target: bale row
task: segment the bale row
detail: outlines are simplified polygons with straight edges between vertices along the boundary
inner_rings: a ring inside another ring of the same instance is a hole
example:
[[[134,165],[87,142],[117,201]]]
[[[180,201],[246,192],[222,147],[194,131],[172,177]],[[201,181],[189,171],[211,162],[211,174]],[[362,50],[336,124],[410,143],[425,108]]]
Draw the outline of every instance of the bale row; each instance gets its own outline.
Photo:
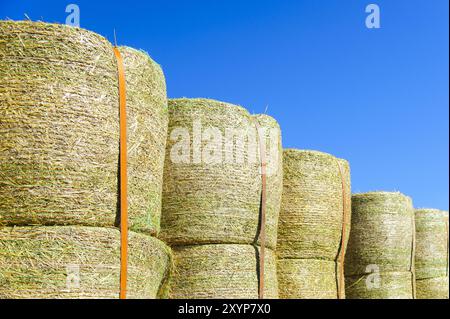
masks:
[[[415,245],[414,236],[414,212],[411,199],[403,194],[396,192],[371,192],[373,193],[357,194],[352,196],[352,228],[345,261],[346,293],[348,298],[396,298],[409,299],[414,298],[414,249]]]
[[[343,288],[339,291],[340,277],[342,273],[342,264],[339,259],[344,253],[350,230],[351,210],[350,170],[347,162],[325,153],[292,149],[288,149],[283,151],[283,193],[279,224],[277,252],[278,260],[278,274],[280,293],[281,298],[321,299],[334,299],[343,294]],[[341,236],[345,227],[345,239]]]
[[[266,246],[276,248],[278,217],[281,198],[282,173],[281,168],[281,136],[279,127],[275,120],[265,115],[253,117],[244,108],[226,103],[204,99],[177,99],[169,101],[169,134],[165,162],[163,192],[163,208],[161,237],[172,245],[215,244],[251,244],[255,242],[259,228],[261,191],[262,187],[260,169],[261,165],[259,144],[257,138],[255,121],[265,130],[266,138],[269,166],[266,221]]]
[[[115,229],[77,226],[26,226],[24,227],[4,227],[0,229],[0,298],[84,298],[117,298],[119,294],[120,252],[120,232]],[[172,267],[172,259],[170,249],[161,241],[148,235],[129,232],[129,243],[128,298],[153,298],[167,296],[167,285],[168,277]]]
[[[117,65],[112,46],[106,39],[92,32],[63,25],[24,21],[0,21],[0,171],[0,225],[67,225],[114,226],[117,213],[119,139],[118,92]],[[163,163],[167,126],[167,104],[165,82],[161,68],[144,53],[122,46],[127,86],[129,202],[130,228],[155,235],[159,228]]]
[[[415,211],[416,231],[416,251],[415,260],[417,292],[417,297],[421,299],[436,299],[449,298],[448,274],[449,270],[449,266],[448,221],[449,219],[448,212],[434,209],[419,209]]]
[[[231,298],[248,299],[258,299],[259,271],[259,249],[250,245],[238,245],[216,244],[214,245],[199,245],[179,247],[173,247],[175,269],[170,285],[170,297],[176,299],[227,299]],[[271,299],[278,298],[278,289],[276,273],[276,256],[271,250],[265,250],[264,297]]]

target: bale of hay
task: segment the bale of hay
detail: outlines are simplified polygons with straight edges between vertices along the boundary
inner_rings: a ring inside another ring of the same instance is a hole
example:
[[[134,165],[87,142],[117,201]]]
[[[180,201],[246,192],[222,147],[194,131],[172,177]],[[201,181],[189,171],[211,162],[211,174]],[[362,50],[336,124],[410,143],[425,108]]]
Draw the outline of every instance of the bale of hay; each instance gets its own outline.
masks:
[[[177,247],[173,247],[175,268],[170,284],[170,297],[176,299],[228,299],[232,298],[245,299],[258,299],[258,288],[259,250],[253,245],[237,245],[217,244],[215,245],[204,245]],[[276,271],[276,261],[275,254],[267,248],[265,255],[265,274],[264,278],[265,284],[264,297],[268,299],[278,298],[278,291]]]
[[[274,132],[275,140],[271,139],[267,149],[270,169],[267,181],[266,245],[275,249],[282,178],[279,152],[281,145],[280,129],[275,120],[267,116],[258,116],[254,118],[244,108],[226,103],[205,99],[183,99],[169,100],[169,133],[166,152],[163,189],[163,205],[161,223],[161,237],[172,245],[181,245],[221,243],[252,244],[258,237],[262,181],[260,171],[261,167],[255,120],[260,123],[261,130],[265,128],[267,132]]]
[[[367,274],[367,267],[371,265],[377,265],[380,272],[409,272],[412,268],[413,237],[414,223],[414,212],[412,204],[412,200],[408,197],[398,192],[369,192],[371,193],[358,194],[352,195],[352,226],[345,263],[345,273],[349,276]]]
[[[366,274],[355,276],[350,276],[346,277],[346,299],[413,299],[413,289],[410,272],[387,272],[385,273]]]
[[[449,277],[447,276],[445,277],[441,277],[426,279],[421,279],[416,281],[417,293],[417,299],[449,299]]]
[[[113,228],[104,228],[73,226],[24,226],[20,227],[0,227],[0,298],[109,298],[119,298],[120,249],[120,232]],[[129,251],[128,294],[129,298],[150,298],[163,297],[167,290],[168,276],[171,270],[172,262],[170,249],[161,241],[148,235],[129,232]]]
[[[280,299],[336,299],[338,294],[337,285],[337,278],[336,271],[339,266],[334,261],[320,260],[298,259],[279,259],[277,262],[277,269]]]
[[[448,221],[449,219],[448,212],[435,209],[419,209],[415,211],[416,231],[416,253],[415,257],[416,275],[416,279],[424,279],[442,277],[448,276],[448,248]]]
[[[109,226],[114,225],[117,211],[119,142],[118,89],[117,65],[112,46],[106,39],[92,32],[63,25],[24,21],[0,21],[0,142],[0,225],[70,225]],[[165,82],[161,68],[144,53],[123,47],[119,50],[123,53],[127,87],[129,186],[129,212],[131,229],[156,234],[159,226],[163,161],[168,118]]]
[[[291,258],[298,259],[317,259],[335,261],[341,248],[342,230],[345,222],[346,228],[346,238],[348,239],[350,229],[351,211],[350,170],[347,162],[322,152],[291,149],[286,149],[283,153],[283,194],[280,215],[278,234],[277,256],[281,259]],[[340,173],[339,164],[342,168],[347,203],[346,212],[347,219],[344,223],[342,179]]]
[[[352,226],[345,263],[345,273],[347,280],[347,298],[413,298],[414,272],[414,261],[413,254],[415,246],[414,235],[414,212],[411,199],[398,192],[372,192],[368,193],[352,195]],[[370,286],[366,286],[364,277],[381,276],[380,288],[376,289]]]
[[[448,244],[449,222],[449,217],[448,212],[435,209],[418,209],[415,211],[416,231],[416,251],[415,260],[416,274],[417,298],[422,299],[449,299],[449,281],[448,277],[449,267],[449,248]]]

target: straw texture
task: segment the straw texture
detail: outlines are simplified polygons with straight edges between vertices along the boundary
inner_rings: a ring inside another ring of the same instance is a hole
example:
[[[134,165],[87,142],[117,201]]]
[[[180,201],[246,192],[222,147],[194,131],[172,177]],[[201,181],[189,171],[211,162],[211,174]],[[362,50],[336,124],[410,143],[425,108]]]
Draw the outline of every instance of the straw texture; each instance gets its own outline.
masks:
[[[161,233],[162,238],[172,245],[206,244],[223,243],[252,244],[258,236],[261,183],[259,146],[257,142],[255,121],[260,122],[261,127],[274,127],[276,131],[276,141],[266,148],[274,151],[272,156],[268,155],[270,167],[275,167],[268,176],[267,182],[268,188],[266,224],[266,245],[275,249],[282,180],[280,146],[280,131],[277,122],[268,116],[259,116],[253,117],[242,107],[207,99],[176,99],[169,101],[169,138],[167,145],[164,173],[162,226]],[[235,132],[232,138],[228,138],[230,132]],[[210,137],[213,132],[217,138]]]
[[[426,279],[431,278],[444,277],[448,275],[448,212],[434,209],[420,209],[415,211],[416,229],[416,242],[417,242],[415,259],[416,265],[416,273],[417,279]]]
[[[352,196],[352,230],[348,246],[345,265],[346,275],[356,275],[365,274],[368,265],[378,265],[381,272],[407,272],[411,270],[411,263],[412,243],[414,223],[414,211],[412,207],[412,202],[410,198],[398,192],[374,192],[370,193],[358,194]]]
[[[215,245],[205,245],[178,247],[173,247],[175,265],[175,269],[170,286],[170,297],[176,299],[184,298],[193,299],[205,298],[210,299],[228,299],[233,298],[254,299],[258,298],[258,268],[259,254],[254,246],[248,245],[232,245],[219,244]],[[264,297],[269,299],[278,298],[278,290],[276,272],[276,261],[274,253],[266,248],[265,259],[265,286]]]
[[[120,245],[120,234],[118,230],[105,228],[70,226],[25,226],[23,227],[4,227],[0,229],[0,298],[118,298],[119,294]],[[170,249],[162,242],[150,236],[129,232],[129,243],[128,298],[147,298],[164,297],[163,293],[167,291],[167,280],[172,265]]]
[[[388,273],[368,274],[346,277],[346,298],[349,299],[413,299],[413,290],[411,282],[411,273],[405,272],[386,272]]]
[[[421,279],[416,281],[417,289],[417,299],[449,299],[449,276],[445,277],[442,277],[426,279]]]
[[[348,163],[344,160],[338,159],[328,154],[315,151],[310,151],[291,149],[286,149],[283,153],[283,194],[280,215],[278,234],[277,254],[279,258],[317,259],[335,261],[341,246],[343,223],[343,195],[342,182],[338,162],[341,166],[345,183],[347,207],[346,236],[347,240],[350,232],[351,210],[350,172]]]
[[[435,209],[417,209],[415,212],[416,228],[416,238],[417,242],[415,259],[416,269],[417,298],[422,299],[442,299],[449,298],[449,284],[448,273],[449,269],[448,256],[448,225],[449,219],[448,212]]]
[[[62,25],[24,21],[0,21],[0,141],[0,225],[69,225],[110,226],[115,224],[117,200],[119,141],[118,90],[117,65],[111,44],[101,36],[85,30]],[[166,94],[164,78],[161,68],[145,54],[128,48],[121,48],[124,60],[128,91],[127,95],[129,163],[129,212],[131,229],[156,234],[158,230],[161,200],[161,180],[167,123]]]
[[[347,279],[347,298],[412,298],[413,277],[414,268],[412,255],[414,248],[413,240],[414,226],[414,212],[411,199],[403,194],[396,192],[370,192],[372,193],[357,194],[352,196],[352,228],[345,263],[345,272]],[[381,283],[377,289],[366,285],[365,275],[373,275],[374,268],[377,275],[381,276]]]
[[[336,272],[337,266],[335,262],[323,260],[293,259],[283,259],[277,261],[277,270],[279,286],[279,295],[280,299],[336,299],[338,294],[337,289]]]

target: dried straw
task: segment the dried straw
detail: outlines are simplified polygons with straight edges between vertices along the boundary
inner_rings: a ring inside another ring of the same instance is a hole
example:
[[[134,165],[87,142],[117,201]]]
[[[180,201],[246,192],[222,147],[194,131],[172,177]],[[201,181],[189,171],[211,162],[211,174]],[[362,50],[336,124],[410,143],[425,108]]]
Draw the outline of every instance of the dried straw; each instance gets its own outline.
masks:
[[[413,299],[413,290],[411,282],[411,273],[405,272],[388,272],[384,273],[365,274],[354,276],[350,276],[346,277],[346,295],[347,299]]]
[[[449,277],[447,276],[445,277],[441,277],[426,279],[421,279],[416,281],[417,291],[417,299],[449,299]]]
[[[70,226],[25,226],[23,227],[4,227],[0,229],[0,298],[117,298],[119,294],[120,241],[120,232],[115,229],[105,228]],[[130,232],[129,243],[128,298],[148,298],[163,297],[167,290],[167,280],[172,265],[170,249],[162,242],[155,238],[142,234]]]
[[[277,151],[281,146],[279,127],[275,120],[267,116],[258,116],[254,118],[244,108],[226,103],[205,99],[177,99],[169,101],[169,138],[167,144],[165,167],[164,172],[162,225],[161,236],[172,245],[208,244],[223,243],[250,244],[254,242],[258,235],[261,184],[259,147],[256,141],[256,130],[255,121],[259,121],[261,126],[266,128],[275,127],[278,133],[276,143],[270,143]],[[276,243],[278,216],[282,178],[279,151],[271,160],[268,167],[275,167],[267,179],[268,191],[266,220],[267,246],[275,249]],[[234,138],[227,138],[227,132],[234,132]],[[216,138],[207,135],[215,131]],[[195,128],[201,125],[200,129]]]
[[[283,187],[283,194],[279,221],[277,253],[278,257],[278,275],[281,298],[320,299],[336,299],[338,295],[338,271],[342,264],[337,263],[342,248],[345,252],[345,246],[349,235],[351,215],[350,204],[350,171],[348,162],[325,153],[314,151],[287,149],[283,153],[283,168],[284,172]],[[344,223],[346,230],[344,247],[342,247],[342,235]],[[347,203],[344,222],[344,198]],[[342,185],[344,181],[345,195]]]
[[[413,250],[414,212],[410,198],[398,192],[372,192],[363,194],[357,194],[352,196],[352,228],[345,263],[345,272],[347,279],[347,298],[412,298],[413,274],[414,270],[412,254]],[[381,283],[379,288],[374,288],[366,285],[364,279],[366,275],[373,275],[374,269],[381,277]]]
[[[416,275],[417,279],[424,279],[442,277],[448,276],[448,221],[449,219],[448,212],[434,209],[420,209],[415,211],[416,229],[416,253],[415,257],[416,269]]]
[[[448,241],[448,225],[449,219],[448,212],[435,209],[419,209],[415,211],[416,231],[416,241],[417,241],[415,258],[416,270],[417,297],[421,299],[436,299],[449,298],[448,274],[449,270],[448,254],[449,250]]]
[[[335,262],[331,261],[321,260],[295,259],[282,259],[277,261],[277,270],[279,286],[279,294],[281,299],[336,299],[338,294],[336,280],[336,269],[338,268]]]
[[[346,222],[347,238],[350,230],[350,217],[351,213],[350,206],[350,172],[348,163],[344,160],[335,158],[331,155],[315,151],[310,151],[291,149],[286,149],[283,153],[283,167],[284,171],[283,184],[283,194],[279,221],[277,255],[281,259],[287,258],[312,259],[335,261],[341,246],[343,223],[343,197],[342,180],[339,169],[338,162],[343,172],[347,196],[346,200],[348,204],[346,214],[348,218]]]
[[[206,245],[174,247],[175,270],[170,285],[170,297],[176,299],[223,299],[235,298],[246,299],[258,299],[258,271],[259,253],[255,246],[247,245],[232,245],[218,244],[216,245]],[[265,259],[265,284],[264,297],[268,299],[278,298],[278,290],[276,272],[276,261],[274,253],[266,248]]]
[[[109,226],[115,224],[117,205],[119,134],[117,66],[112,46],[106,39],[92,32],[63,25],[24,21],[0,21],[0,165],[0,225],[70,225]],[[160,67],[144,53],[122,47],[128,89],[129,179],[130,221],[131,229],[145,231],[155,235],[158,231],[162,168],[167,124],[166,95],[164,77]]]

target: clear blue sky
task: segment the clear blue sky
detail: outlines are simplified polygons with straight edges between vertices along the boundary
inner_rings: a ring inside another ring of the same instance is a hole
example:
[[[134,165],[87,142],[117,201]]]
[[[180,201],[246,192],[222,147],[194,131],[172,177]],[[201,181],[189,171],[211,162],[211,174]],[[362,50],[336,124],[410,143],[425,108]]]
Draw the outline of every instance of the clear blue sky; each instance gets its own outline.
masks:
[[[263,112],[268,105],[268,113],[278,120],[282,128],[284,146],[325,151],[349,160],[352,168],[353,191],[398,190],[412,197],[417,207],[434,207],[448,210],[449,176],[449,86],[448,0],[371,0],[221,1],[94,1],[0,0],[0,18],[23,19],[25,13],[33,20],[64,23],[66,4],[77,3],[81,11],[81,26],[113,39],[113,28],[117,31],[119,44],[128,45],[146,50],[162,66],[166,74],[169,97],[208,97],[243,105],[254,113]],[[381,29],[370,30],[365,27],[365,6],[372,2],[381,7]]]

